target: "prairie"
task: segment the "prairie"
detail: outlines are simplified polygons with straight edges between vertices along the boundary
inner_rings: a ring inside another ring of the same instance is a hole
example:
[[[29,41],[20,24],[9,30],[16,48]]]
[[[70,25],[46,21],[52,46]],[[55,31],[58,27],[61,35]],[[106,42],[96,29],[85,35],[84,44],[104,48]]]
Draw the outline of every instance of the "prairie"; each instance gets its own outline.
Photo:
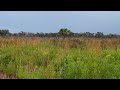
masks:
[[[11,37],[7,38],[3,37],[0,37],[0,78],[6,78],[27,79],[119,79],[120,77],[120,38],[81,38],[41,38],[37,37],[31,38],[24,38],[26,37],[21,38],[17,38]]]

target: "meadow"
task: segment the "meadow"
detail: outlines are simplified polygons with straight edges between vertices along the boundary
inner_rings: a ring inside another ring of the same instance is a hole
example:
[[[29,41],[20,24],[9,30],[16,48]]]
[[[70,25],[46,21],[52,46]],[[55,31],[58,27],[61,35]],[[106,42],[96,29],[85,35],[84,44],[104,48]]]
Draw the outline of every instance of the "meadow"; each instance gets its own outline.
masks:
[[[28,38],[24,37],[19,38],[13,37],[0,37],[0,77],[1,79],[5,78],[22,79],[119,79],[120,77],[120,38],[87,38],[83,37],[77,38],[42,38],[38,37]]]

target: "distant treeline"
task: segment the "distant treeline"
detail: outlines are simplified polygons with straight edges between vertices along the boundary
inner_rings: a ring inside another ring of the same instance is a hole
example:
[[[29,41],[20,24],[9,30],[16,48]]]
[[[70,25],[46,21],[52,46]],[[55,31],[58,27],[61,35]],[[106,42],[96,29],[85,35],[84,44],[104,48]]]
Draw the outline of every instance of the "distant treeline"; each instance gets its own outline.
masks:
[[[64,29],[60,29],[58,33],[37,33],[39,32],[35,33],[25,32],[22,31],[18,33],[10,33],[9,30],[3,29],[5,30],[1,29],[0,30],[0,36],[4,36],[2,37],[7,36],[9,36],[7,37],[12,36],[18,36],[33,37],[95,37],[99,38],[104,37],[120,37],[120,35],[116,34],[110,34],[104,35],[103,32],[91,33],[90,32],[76,33],[72,32],[66,28],[62,28]]]

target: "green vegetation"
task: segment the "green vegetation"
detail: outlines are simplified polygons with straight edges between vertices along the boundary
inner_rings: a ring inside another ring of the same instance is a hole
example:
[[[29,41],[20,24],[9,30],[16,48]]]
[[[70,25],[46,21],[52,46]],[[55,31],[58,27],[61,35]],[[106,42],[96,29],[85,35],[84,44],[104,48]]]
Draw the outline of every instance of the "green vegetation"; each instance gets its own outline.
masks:
[[[66,39],[59,38],[56,42],[56,39],[47,39],[46,41],[40,38],[38,39],[33,39],[29,40],[12,38],[0,38],[0,72],[2,72],[8,75],[8,76],[12,76],[16,77],[20,79],[119,79],[120,77],[120,51],[119,46],[120,46],[119,42],[115,43],[113,42],[118,41],[120,40],[118,39],[99,39],[99,40],[95,38],[83,39],[85,38],[74,39],[64,38]],[[103,44],[106,43],[105,45]]]
[[[2,31],[0,28],[0,36],[5,37],[11,37],[9,36],[13,37],[11,36],[24,37],[22,36],[27,37],[65,37],[63,38],[68,37],[89,37],[102,38],[106,38],[110,37],[108,38],[112,37],[110,38],[116,37],[120,37],[120,35],[118,34],[110,34],[104,35],[103,32],[99,32],[93,33],[87,32],[75,33],[66,28],[64,28],[60,29],[57,33],[50,33],[52,32],[48,33],[44,33],[40,32],[42,33],[36,32],[38,33],[24,32],[23,31],[16,33],[10,33],[9,30],[4,29],[6,30],[3,29]]]

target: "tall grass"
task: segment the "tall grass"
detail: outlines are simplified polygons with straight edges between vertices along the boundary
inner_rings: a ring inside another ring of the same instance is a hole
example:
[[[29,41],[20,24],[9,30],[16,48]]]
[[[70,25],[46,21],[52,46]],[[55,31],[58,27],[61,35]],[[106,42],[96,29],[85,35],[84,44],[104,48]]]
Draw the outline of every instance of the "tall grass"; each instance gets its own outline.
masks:
[[[35,38],[31,39],[25,38],[0,38],[0,72],[2,72],[9,76],[13,76],[17,78],[24,79],[119,79],[120,77],[120,47],[119,49],[120,43],[119,44],[120,39],[118,38],[108,38],[104,39],[94,38],[66,38],[64,39],[60,38],[56,39],[52,38]]]

